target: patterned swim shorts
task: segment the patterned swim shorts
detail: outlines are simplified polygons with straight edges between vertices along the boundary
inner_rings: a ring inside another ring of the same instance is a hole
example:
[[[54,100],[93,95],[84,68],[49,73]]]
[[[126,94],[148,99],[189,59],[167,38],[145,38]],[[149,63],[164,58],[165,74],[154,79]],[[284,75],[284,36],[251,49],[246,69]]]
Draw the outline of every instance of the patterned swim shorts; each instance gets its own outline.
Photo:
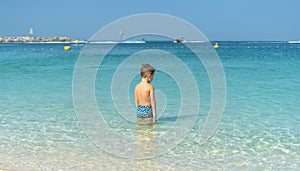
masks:
[[[150,106],[145,106],[139,105],[136,110],[137,118],[153,118],[152,109],[152,107]]]

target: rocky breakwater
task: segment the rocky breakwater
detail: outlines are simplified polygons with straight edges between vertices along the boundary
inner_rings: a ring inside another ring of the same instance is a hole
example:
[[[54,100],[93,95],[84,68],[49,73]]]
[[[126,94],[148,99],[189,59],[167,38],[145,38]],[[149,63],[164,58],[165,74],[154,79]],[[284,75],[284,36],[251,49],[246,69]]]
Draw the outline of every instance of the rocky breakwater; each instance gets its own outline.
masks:
[[[43,37],[0,37],[0,42],[67,42],[74,41],[74,39],[73,38],[63,37],[45,37],[47,38]]]

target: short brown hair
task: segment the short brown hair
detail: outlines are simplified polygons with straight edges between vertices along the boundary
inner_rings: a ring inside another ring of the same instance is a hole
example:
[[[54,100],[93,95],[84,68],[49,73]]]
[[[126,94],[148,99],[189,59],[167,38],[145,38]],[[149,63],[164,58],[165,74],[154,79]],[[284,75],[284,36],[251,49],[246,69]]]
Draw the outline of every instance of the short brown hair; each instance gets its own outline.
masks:
[[[152,75],[155,71],[155,68],[148,64],[142,64],[141,71],[140,69],[141,77],[145,78],[147,75],[148,74]]]

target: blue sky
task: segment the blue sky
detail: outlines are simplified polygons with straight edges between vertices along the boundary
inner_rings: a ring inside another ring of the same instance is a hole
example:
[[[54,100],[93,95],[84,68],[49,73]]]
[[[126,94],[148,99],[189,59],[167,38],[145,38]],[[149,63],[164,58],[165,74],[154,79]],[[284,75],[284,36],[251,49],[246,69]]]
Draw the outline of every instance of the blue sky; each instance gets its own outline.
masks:
[[[211,1],[191,0],[110,0],[103,1],[99,0],[81,0],[83,1],[70,0],[0,0],[0,19],[1,23],[0,32],[0,36],[23,36],[28,34],[30,28],[32,27],[35,35],[47,37],[50,36],[58,36],[77,37],[81,39],[88,39],[102,27],[117,19],[130,15],[141,13],[163,13],[175,16],[183,19],[194,25],[199,29],[207,36],[209,40],[277,40],[281,41],[290,40],[296,40],[300,39],[300,20],[299,18],[300,0],[215,0]]]

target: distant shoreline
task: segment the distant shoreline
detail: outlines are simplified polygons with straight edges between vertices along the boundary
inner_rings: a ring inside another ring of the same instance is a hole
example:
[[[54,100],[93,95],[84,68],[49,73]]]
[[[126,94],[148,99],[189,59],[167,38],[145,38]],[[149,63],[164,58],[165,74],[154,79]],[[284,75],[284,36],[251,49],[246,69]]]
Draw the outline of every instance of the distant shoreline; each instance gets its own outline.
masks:
[[[24,36],[20,37],[0,37],[0,43],[13,42],[66,42],[75,41],[75,39],[67,37],[43,37],[35,36],[31,37],[27,36]]]

